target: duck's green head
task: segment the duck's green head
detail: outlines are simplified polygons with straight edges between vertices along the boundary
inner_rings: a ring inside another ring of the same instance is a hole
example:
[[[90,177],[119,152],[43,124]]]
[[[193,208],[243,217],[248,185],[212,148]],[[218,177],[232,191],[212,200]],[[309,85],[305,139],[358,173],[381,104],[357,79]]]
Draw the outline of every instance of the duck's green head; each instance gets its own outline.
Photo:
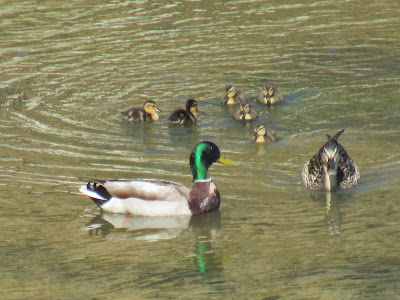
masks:
[[[208,173],[208,169],[213,163],[218,162],[229,165],[237,165],[237,163],[227,159],[222,156],[219,149],[217,145],[211,142],[207,141],[203,141],[195,146],[191,154],[190,159],[190,166],[192,171],[193,177],[193,182],[201,180],[205,180],[209,179]]]

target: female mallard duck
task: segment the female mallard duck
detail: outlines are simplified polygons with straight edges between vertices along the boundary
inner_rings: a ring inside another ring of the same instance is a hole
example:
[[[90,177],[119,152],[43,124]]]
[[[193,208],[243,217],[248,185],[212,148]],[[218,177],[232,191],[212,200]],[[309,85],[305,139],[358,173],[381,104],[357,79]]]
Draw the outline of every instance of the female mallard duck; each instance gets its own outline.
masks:
[[[232,85],[227,85],[225,88],[225,92],[224,96],[221,101],[222,104],[225,105],[233,105],[238,103],[244,100],[244,99],[240,92],[238,91],[236,91],[235,87]]]
[[[274,142],[279,140],[279,138],[275,131],[271,129],[265,127],[265,125],[259,125],[255,127],[253,138],[252,137],[253,142],[258,143],[264,143],[268,141]]]
[[[283,100],[283,96],[276,87],[275,87],[270,84],[265,84],[260,91],[258,98],[258,101],[263,104],[267,104],[270,105],[282,102]]]
[[[305,185],[309,188],[315,190],[320,189],[324,189],[328,191],[337,188],[345,189],[356,185],[360,175],[359,171],[356,165],[341,145],[337,141],[340,136],[345,130],[341,130],[333,137],[327,135],[328,140],[319,151],[319,152],[310,159],[304,166],[302,172],[302,178]]]
[[[133,120],[131,121],[136,122],[157,121],[159,118],[157,112],[161,112],[160,111],[157,107],[156,103],[152,100],[148,100],[143,103],[143,108],[133,107],[123,112],[121,112],[121,114],[127,117],[128,121]]]
[[[235,165],[235,163],[222,157],[219,149],[213,142],[203,141],[194,147],[190,157],[190,165],[193,176],[193,183],[191,189],[176,183],[160,180],[134,180],[130,181],[124,180],[92,181],[80,188],[80,191],[91,198],[97,205],[107,212],[149,216],[195,215],[202,214],[214,211],[218,209],[220,205],[220,194],[214,182],[208,175],[208,169],[213,163],[218,162],[225,164]]]
[[[253,109],[249,103],[243,102],[239,104],[239,106],[235,112],[234,111],[233,118],[236,120],[253,120],[257,118],[259,116],[257,112]]]
[[[189,99],[186,104],[186,110],[182,109],[175,110],[170,116],[169,119],[169,123],[174,124],[179,124],[183,125],[194,124],[196,121],[196,112],[198,112],[198,104],[197,100]]]

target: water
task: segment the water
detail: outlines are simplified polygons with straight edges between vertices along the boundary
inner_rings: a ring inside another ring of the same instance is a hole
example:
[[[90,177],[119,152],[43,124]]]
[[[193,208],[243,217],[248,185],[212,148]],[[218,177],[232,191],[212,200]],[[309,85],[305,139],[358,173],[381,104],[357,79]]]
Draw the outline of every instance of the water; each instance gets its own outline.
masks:
[[[187,1],[183,2],[117,1],[100,2],[90,1],[2,1],[0,12],[0,140],[1,232],[0,295],[6,299],[133,298],[350,299],[394,299],[400,294],[398,223],[400,212],[397,203],[400,177],[399,132],[399,3],[395,1],[284,1]],[[228,158],[239,161],[240,167],[215,165],[209,170],[222,195],[222,211],[194,218],[149,219],[101,214],[92,201],[78,193],[78,187],[93,178],[160,178],[190,185],[189,153],[199,140],[213,140]],[[301,182],[300,172],[303,165],[324,144],[326,132],[333,135],[342,128],[346,130],[339,140],[360,168],[361,176],[358,187],[349,192],[329,195],[307,193]],[[234,84],[253,102],[261,86],[266,81],[274,82],[285,96],[286,103],[268,109],[253,103],[260,113],[260,120],[282,136],[279,142],[260,146],[250,143],[254,123],[244,126],[233,120],[219,102],[226,84]],[[148,98],[154,99],[163,111],[160,121],[154,124],[138,125],[125,122],[119,112],[134,105],[139,106]],[[199,125],[191,128],[169,127],[166,121],[169,112],[182,106],[189,97],[199,100]]]

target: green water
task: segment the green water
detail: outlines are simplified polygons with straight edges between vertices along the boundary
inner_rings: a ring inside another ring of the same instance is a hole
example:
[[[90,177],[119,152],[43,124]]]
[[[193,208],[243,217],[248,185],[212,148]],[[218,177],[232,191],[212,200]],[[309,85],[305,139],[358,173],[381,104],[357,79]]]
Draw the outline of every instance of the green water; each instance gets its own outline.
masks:
[[[1,198],[0,297],[6,299],[145,299],[149,298],[284,299],[396,299],[400,293],[399,216],[398,200],[400,176],[399,89],[400,65],[400,5],[398,1],[205,1],[139,1],[2,1],[0,7],[0,191]],[[189,154],[200,140],[212,140],[225,156],[240,163],[238,167],[214,165],[208,170],[222,194],[221,211],[194,218],[153,219],[101,214],[89,198],[79,194],[79,186],[91,179],[158,178],[190,185],[192,178],[189,166]],[[340,141],[361,171],[359,185],[351,192],[311,195],[302,185],[300,173],[303,165],[324,144],[326,132],[332,135],[344,128]],[[244,125],[232,119],[227,109],[219,105],[226,84],[234,84],[251,101],[255,101],[262,83],[273,82],[285,96],[285,103],[268,109],[253,102],[260,115],[259,121]],[[162,111],[158,123],[142,125],[128,123],[121,118],[120,112],[132,106],[141,106],[145,99],[154,99]],[[197,126],[185,128],[167,125],[167,117],[171,111],[184,105],[189,96],[199,101],[199,121]],[[277,132],[281,141],[257,146],[251,143],[253,126],[262,122]]]

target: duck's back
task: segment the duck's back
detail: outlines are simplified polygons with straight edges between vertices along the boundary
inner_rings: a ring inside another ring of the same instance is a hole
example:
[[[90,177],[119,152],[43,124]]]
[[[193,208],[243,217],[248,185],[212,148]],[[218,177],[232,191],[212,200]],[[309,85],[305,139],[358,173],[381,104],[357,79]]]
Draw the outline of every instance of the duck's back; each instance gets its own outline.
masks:
[[[186,187],[177,183],[159,180],[110,180],[81,187],[81,192],[92,198],[93,201],[100,206],[103,210],[114,213],[120,213],[151,216],[186,215],[190,215],[191,213],[188,206],[188,202],[190,190]]]
[[[189,113],[182,109],[178,109],[171,113],[171,114],[169,118],[169,122],[172,124],[184,124],[191,123],[195,122],[195,119]]]

